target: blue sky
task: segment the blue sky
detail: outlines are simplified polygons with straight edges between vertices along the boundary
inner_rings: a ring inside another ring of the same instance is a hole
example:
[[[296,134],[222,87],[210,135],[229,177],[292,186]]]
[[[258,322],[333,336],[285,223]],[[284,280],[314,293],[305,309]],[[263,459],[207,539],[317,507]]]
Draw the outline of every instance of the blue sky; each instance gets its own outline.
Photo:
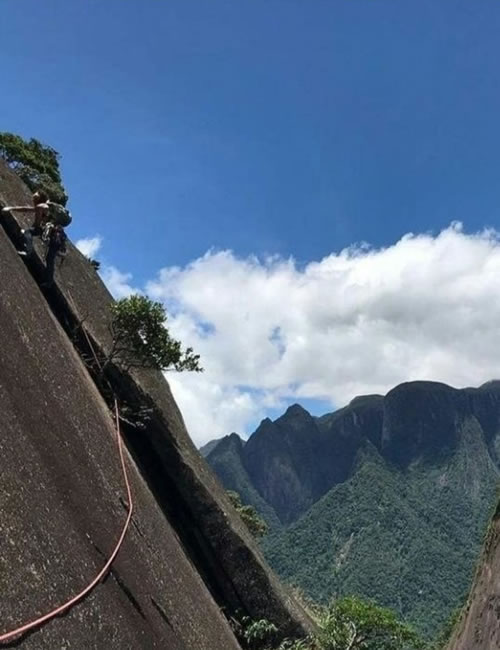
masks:
[[[164,268],[185,268],[210,250],[231,250],[236,259],[265,255],[293,256],[299,269],[363,240],[377,248],[394,245],[406,232],[437,234],[457,219],[468,233],[499,225],[500,78],[500,5],[492,0],[476,3],[465,0],[394,2],[382,0],[307,1],[285,0],[125,0],[1,0],[0,77],[2,81],[2,129],[42,140],[59,150],[74,219],[69,235],[74,239],[101,235],[103,242],[98,258],[132,276],[131,285],[144,288]],[[331,398],[322,392],[309,396],[299,391],[298,397],[323,405]]]

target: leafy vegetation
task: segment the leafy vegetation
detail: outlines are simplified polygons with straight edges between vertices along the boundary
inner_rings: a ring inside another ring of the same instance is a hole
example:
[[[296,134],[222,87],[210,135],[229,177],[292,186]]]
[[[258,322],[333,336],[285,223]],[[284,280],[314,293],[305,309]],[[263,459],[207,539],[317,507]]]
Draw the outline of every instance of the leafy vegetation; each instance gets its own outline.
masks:
[[[346,597],[334,602],[326,611],[320,622],[320,631],[317,637],[317,646],[323,650],[398,650],[423,649],[425,645],[416,632],[405,623],[399,621],[393,611],[353,597]]]
[[[229,499],[250,532],[255,538],[260,538],[267,534],[269,528],[267,524],[258,514],[255,508],[250,505],[243,505],[240,495],[236,492],[229,490],[227,492]]]
[[[388,465],[373,448],[367,449],[354,474],[348,481],[332,489],[299,520],[286,529],[272,530],[262,543],[266,557],[282,578],[300,588],[318,602],[326,602],[333,597],[354,594],[371,599],[393,609],[403,618],[410,621],[428,638],[435,637],[451,614],[465,599],[479,551],[482,535],[494,502],[498,472],[491,461],[479,431],[474,424],[467,424],[460,449],[445,463],[431,468],[418,464],[403,473]]]
[[[0,132],[0,156],[26,184],[32,191],[41,190],[45,191],[50,200],[62,205],[66,204],[68,197],[62,183],[59,167],[59,155],[52,147],[45,145],[33,138],[26,140],[17,135],[5,132]]]
[[[162,370],[174,369],[178,371],[186,370],[200,372],[199,355],[194,354],[192,347],[182,351],[181,342],[171,337],[165,325],[167,318],[165,310],[161,303],[155,302],[144,296],[134,295],[115,302],[112,307],[112,321],[111,325],[112,347],[105,362],[104,368],[112,361],[116,361],[127,370],[133,367],[150,368]]]
[[[462,607],[457,607],[451,614],[446,622],[442,627],[436,639],[429,644],[428,650],[443,650],[447,647],[450,640],[455,629],[459,624],[462,612]]]
[[[242,622],[243,624],[243,638],[246,647],[250,650],[260,650],[263,648],[270,648],[277,637],[278,631],[278,627],[266,619],[261,619],[253,621],[247,617],[244,617]]]
[[[317,618],[318,631],[305,639],[286,639],[278,644],[279,630],[267,620],[250,621],[247,617],[243,619],[243,636],[244,646],[250,650],[432,650],[412,627],[398,619],[393,611],[355,597],[346,597],[337,600],[319,611]]]

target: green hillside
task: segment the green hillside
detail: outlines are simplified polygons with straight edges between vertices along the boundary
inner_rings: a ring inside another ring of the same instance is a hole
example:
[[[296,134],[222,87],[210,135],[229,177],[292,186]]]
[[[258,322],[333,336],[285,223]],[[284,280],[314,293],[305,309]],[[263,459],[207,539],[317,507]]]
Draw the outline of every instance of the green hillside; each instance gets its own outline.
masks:
[[[397,611],[427,636],[434,636],[456,607],[461,605],[470,583],[487,523],[494,505],[499,471],[497,454],[500,411],[500,390],[496,382],[477,389],[459,391],[439,384],[421,383],[400,386],[387,396],[357,400],[335,414],[313,419],[295,407],[273,423],[266,422],[245,445],[234,434],[220,443],[207,458],[226,486],[241,492],[244,501],[252,503],[271,524],[271,533],[261,542],[264,554],[280,576],[316,600],[323,603],[335,596],[354,595],[372,599]],[[325,489],[309,508],[303,506],[323,485]],[[249,447],[252,455],[249,463],[246,454]],[[295,509],[299,514],[288,524]],[[276,526],[276,517],[284,518]]]
[[[467,591],[480,546],[481,534],[486,525],[494,500],[498,472],[485,449],[478,425],[471,421],[463,445],[450,462],[431,470],[418,465],[403,473],[390,467],[372,446],[360,454],[359,467],[350,480],[333,489],[311,508],[309,512],[286,530],[273,532],[262,544],[266,557],[281,576],[319,601],[325,601],[335,595],[357,594],[374,599],[381,604],[393,608],[427,634],[434,634],[446,620],[452,610],[461,604]],[[464,488],[464,475],[469,479]]]

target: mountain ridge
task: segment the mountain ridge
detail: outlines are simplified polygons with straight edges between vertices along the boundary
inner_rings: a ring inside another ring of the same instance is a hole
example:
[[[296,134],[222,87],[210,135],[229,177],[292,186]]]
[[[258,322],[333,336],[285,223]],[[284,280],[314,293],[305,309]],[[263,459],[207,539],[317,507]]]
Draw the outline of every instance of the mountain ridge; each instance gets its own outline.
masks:
[[[271,534],[261,543],[266,556],[280,575],[319,601],[351,591],[395,608],[431,636],[464,597],[496,493],[499,475],[500,417],[500,381],[493,380],[475,388],[455,388],[440,382],[421,381],[401,383],[384,395],[360,396],[335,412],[316,417],[295,406],[273,422],[266,420],[238,451],[238,463],[245,471],[245,484],[240,484],[243,500],[257,508],[267,519],[257,500],[263,501],[277,515],[280,525],[271,524]],[[222,480],[216,448],[206,457]],[[407,583],[410,575],[413,583],[419,584],[423,595],[414,594]],[[238,474],[234,472],[232,489],[238,490]],[[246,450],[251,449],[254,457],[248,463]],[[403,521],[409,532],[400,529]]]
[[[454,388],[442,382],[420,380],[402,383],[392,389],[385,395],[363,395],[355,397],[344,407],[321,416],[312,416],[299,404],[290,405],[283,415],[273,421],[266,417],[246,441],[234,432],[241,442],[242,461],[250,477],[257,478],[255,486],[265,499],[272,501],[259,475],[259,467],[266,467],[266,456],[283,443],[287,448],[287,460],[293,468],[298,462],[299,451],[309,453],[313,444],[320,444],[321,456],[326,454],[329,461],[333,445],[351,444],[351,449],[337,449],[337,453],[343,453],[347,464],[351,461],[361,440],[360,429],[365,429],[364,434],[386,459],[402,468],[418,460],[431,462],[436,459],[436,453],[447,452],[457,443],[454,428],[455,411],[462,416],[471,412],[479,420],[496,463],[500,457],[500,380],[493,379],[477,387]],[[330,474],[322,493],[348,477],[345,468],[339,468],[339,477],[332,476],[333,469],[330,465],[326,473]],[[428,422],[421,419],[421,414],[429,411],[436,400],[439,404],[432,416],[433,424],[440,434],[438,438],[434,437]],[[404,405],[404,420],[392,420],[392,412],[400,410]],[[214,462],[217,454],[217,444],[207,454],[208,463]],[[300,446],[291,452],[289,446],[298,442]],[[218,444],[228,437],[218,438]],[[408,394],[411,402],[405,404]]]

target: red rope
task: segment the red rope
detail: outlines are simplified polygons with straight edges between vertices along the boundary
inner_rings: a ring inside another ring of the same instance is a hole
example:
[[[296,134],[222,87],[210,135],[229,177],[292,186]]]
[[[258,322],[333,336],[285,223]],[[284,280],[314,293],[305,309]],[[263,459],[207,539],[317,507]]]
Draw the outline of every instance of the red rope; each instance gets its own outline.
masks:
[[[116,397],[114,401],[117,441],[119,450],[120,460],[128,497],[128,513],[124,527],[117,543],[110,557],[100,572],[88,586],[69,600],[48,613],[7,633],[0,635],[0,642],[5,642],[25,633],[34,628],[39,626],[64,612],[83,599],[101,580],[106,575],[118,553],[123,542],[132,517],[133,508],[132,495],[129,480],[127,474],[120,428],[120,422],[118,405]]]

